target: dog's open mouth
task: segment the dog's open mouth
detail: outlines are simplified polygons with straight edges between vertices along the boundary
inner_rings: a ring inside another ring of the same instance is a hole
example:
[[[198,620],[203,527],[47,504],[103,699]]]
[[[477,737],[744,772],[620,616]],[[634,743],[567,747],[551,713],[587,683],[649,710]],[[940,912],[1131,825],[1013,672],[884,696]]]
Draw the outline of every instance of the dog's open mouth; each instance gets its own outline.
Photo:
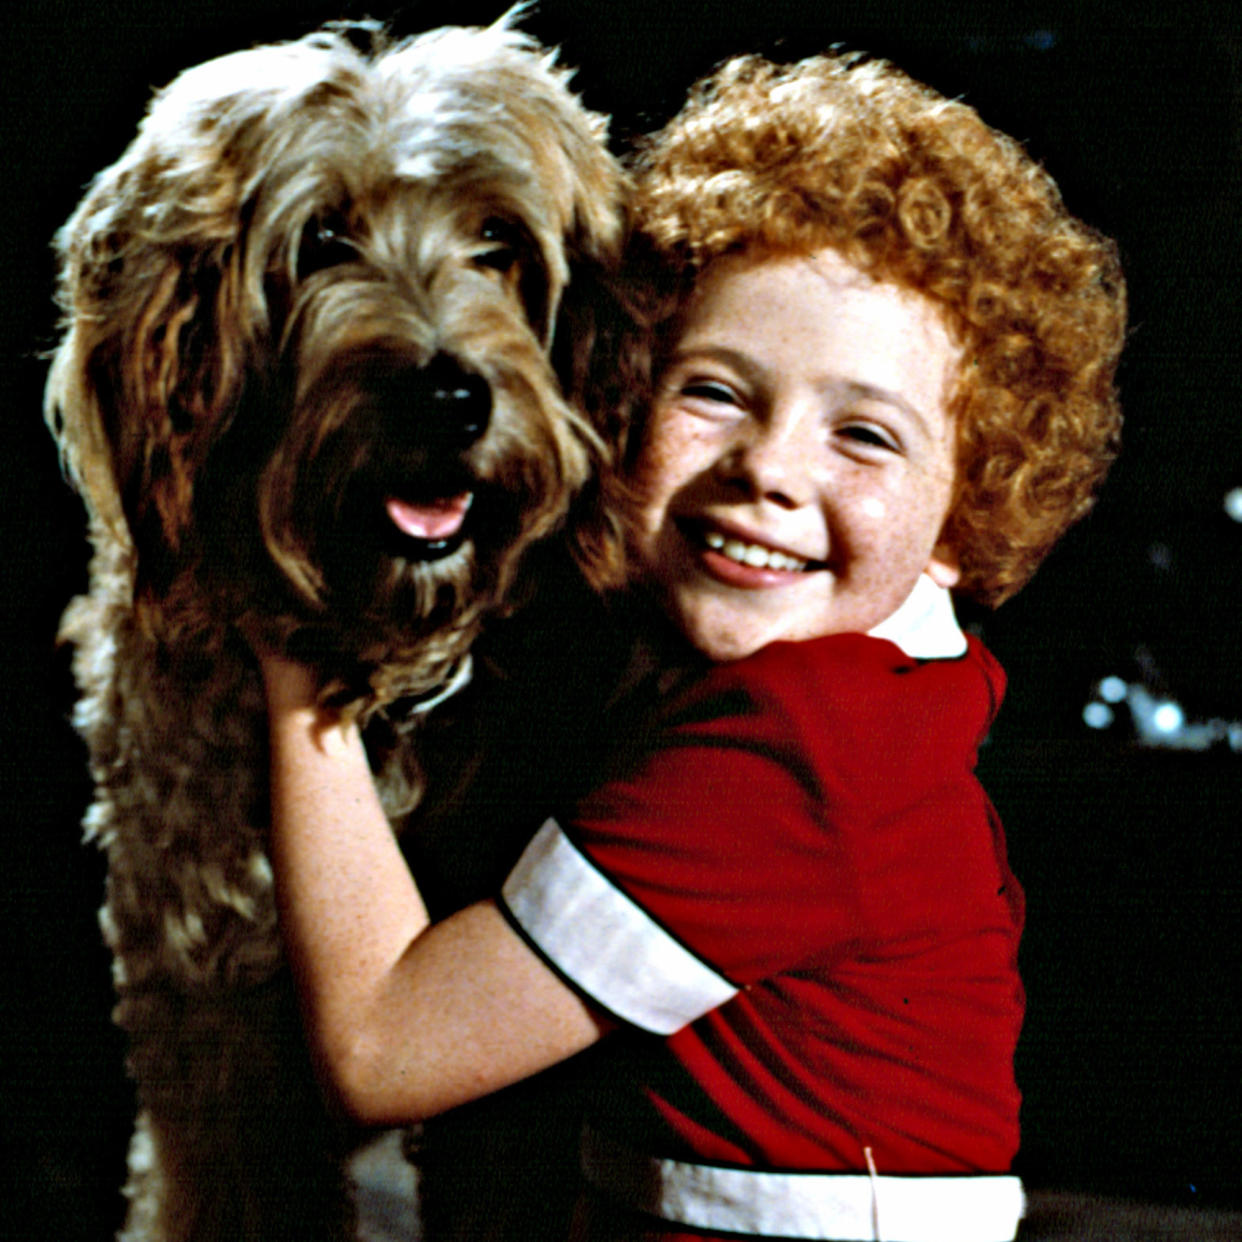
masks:
[[[474,498],[473,491],[464,491],[449,495],[420,497],[388,496],[383,504],[396,542],[393,550],[406,559],[428,561],[451,555],[464,539],[467,520]]]

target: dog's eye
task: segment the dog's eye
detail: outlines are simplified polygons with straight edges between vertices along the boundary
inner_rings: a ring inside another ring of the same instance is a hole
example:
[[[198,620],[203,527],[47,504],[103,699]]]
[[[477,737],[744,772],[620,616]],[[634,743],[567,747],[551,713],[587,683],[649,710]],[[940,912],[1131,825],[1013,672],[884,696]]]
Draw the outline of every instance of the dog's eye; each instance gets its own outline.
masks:
[[[480,232],[480,238],[483,246],[473,259],[476,264],[503,273],[509,272],[521,258],[525,247],[525,237],[519,226],[499,217],[493,217],[485,221]]]
[[[298,249],[297,260],[297,276],[300,281],[315,273],[357,259],[356,247],[347,235],[345,219],[333,215],[311,218],[303,229]]]
[[[530,323],[541,334],[547,330],[548,298],[547,277],[535,239],[521,223],[505,217],[494,216],[486,219],[480,229],[477,247],[470,257],[475,266],[497,272],[504,278],[504,284],[520,298]]]

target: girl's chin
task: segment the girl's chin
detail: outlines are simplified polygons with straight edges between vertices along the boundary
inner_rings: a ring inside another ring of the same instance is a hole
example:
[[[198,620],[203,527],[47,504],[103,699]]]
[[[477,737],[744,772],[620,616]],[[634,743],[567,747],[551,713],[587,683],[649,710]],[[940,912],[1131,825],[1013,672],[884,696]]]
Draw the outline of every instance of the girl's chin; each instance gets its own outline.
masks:
[[[735,615],[728,611],[714,608],[689,608],[674,606],[672,612],[674,623],[684,639],[702,656],[714,662],[729,662],[745,658],[772,643],[788,637],[776,623],[760,622],[757,618]]]

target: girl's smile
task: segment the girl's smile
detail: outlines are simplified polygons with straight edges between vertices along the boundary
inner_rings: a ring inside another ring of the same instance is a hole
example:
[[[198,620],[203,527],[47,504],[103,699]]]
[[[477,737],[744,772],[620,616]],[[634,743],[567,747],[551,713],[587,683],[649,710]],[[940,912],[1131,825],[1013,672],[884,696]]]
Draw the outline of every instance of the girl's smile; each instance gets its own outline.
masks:
[[[685,521],[678,526],[687,539],[701,546],[704,569],[732,585],[757,589],[785,581],[780,575],[797,575],[825,568],[823,562],[807,559],[794,552],[776,547],[742,530],[726,524],[707,525]]]

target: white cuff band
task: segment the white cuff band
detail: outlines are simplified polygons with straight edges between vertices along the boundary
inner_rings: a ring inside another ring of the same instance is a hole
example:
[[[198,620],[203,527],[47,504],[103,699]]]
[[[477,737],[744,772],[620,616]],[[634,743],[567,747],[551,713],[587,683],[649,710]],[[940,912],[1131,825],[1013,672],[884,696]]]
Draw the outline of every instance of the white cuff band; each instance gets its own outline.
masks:
[[[588,996],[626,1022],[658,1034],[671,1034],[737,995],[737,988],[677,941],[601,872],[570,842],[556,822],[549,819],[534,838],[503,887],[502,895],[513,919],[550,963]]]

